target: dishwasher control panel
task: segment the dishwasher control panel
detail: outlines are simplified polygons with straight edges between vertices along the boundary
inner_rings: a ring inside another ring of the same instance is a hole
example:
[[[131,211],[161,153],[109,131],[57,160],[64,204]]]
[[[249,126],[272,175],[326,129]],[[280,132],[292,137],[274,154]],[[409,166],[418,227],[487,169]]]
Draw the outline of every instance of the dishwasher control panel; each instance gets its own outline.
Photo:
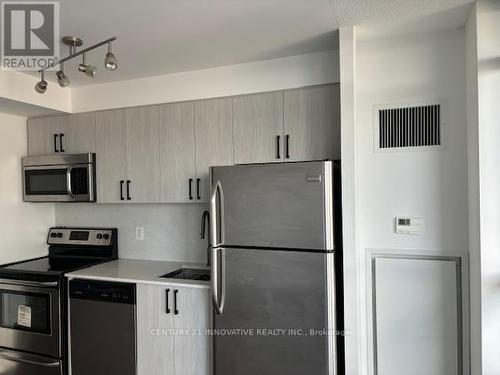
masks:
[[[91,300],[115,303],[135,304],[136,300],[136,288],[135,284],[121,283],[104,281],[77,279],[72,279],[69,284],[69,290],[70,298]]]

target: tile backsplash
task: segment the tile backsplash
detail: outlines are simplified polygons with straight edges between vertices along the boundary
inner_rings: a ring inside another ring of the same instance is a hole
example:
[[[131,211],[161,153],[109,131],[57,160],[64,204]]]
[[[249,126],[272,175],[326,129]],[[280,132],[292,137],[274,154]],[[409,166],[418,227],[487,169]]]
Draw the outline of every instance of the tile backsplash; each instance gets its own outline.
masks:
[[[55,215],[56,225],[77,226],[117,227],[119,235],[119,258],[196,262],[205,262],[207,242],[200,238],[201,215],[208,205],[192,204],[104,204],[72,203],[70,204],[56,204]],[[144,228],[144,240],[136,240],[136,230],[139,226]]]

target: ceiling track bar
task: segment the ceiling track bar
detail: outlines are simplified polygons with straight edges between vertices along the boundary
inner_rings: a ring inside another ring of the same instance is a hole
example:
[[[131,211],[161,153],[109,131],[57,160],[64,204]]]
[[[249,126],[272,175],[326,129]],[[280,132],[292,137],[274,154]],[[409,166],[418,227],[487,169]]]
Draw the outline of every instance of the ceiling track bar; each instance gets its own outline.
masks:
[[[53,63],[42,69],[38,70],[39,74],[57,65],[65,62],[74,58],[82,55],[90,51],[109,43],[118,39],[117,38],[116,36],[110,38],[90,46],[86,48],[72,54]]]

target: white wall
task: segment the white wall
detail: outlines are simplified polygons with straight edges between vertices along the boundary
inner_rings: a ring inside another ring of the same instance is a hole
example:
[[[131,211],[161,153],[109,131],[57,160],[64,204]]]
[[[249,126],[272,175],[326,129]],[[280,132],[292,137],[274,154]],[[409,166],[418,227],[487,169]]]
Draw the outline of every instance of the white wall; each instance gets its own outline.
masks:
[[[326,51],[308,54],[213,68],[118,82],[77,87],[71,88],[72,112],[82,112],[105,109],[173,102],[235,95],[300,87],[312,85],[339,82],[339,56],[338,51]]]
[[[206,262],[206,253],[207,241],[200,238],[201,216],[203,211],[209,208],[203,204],[130,204],[56,204],[56,221],[58,225],[79,226],[90,226],[117,227],[119,234],[119,258],[196,262]],[[144,241],[136,240],[136,227],[144,227]]]
[[[22,188],[21,157],[27,155],[26,118],[7,114],[0,113],[0,174],[1,178],[0,191],[0,236],[1,240],[0,249],[0,264],[46,255],[47,251],[46,239],[48,228],[54,224],[55,217],[53,204],[43,204],[23,203],[22,198]]]
[[[469,199],[468,203],[469,213],[470,279],[470,310],[471,332],[471,374],[481,374],[481,287],[480,226],[479,163],[478,120],[478,72],[477,49],[477,20],[476,5],[474,5],[466,24],[466,68],[467,90],[467,110],[468,172],[468,187]]]
[[[48,88],[45,94],[39,94],[35,92],[34,87],[36,83],[40,80],[40,77],[26,74],[21,72],[0,69],[0,97],[17,102],[24,103],[62,112],[71,112],[71,90],[68,88],[62,88],[56,83],[49,82]],[[54,75],[54,71],[47,74]],[[27,110],[30,111],[29,106]]]
[[[358,41],[356,64],[356,102],[355,157],[358,236],[359,265],[361,274],[360,283],[362,333],[368,358],[373,350],[372,344],[367,335],[371,312],[366,304],[369,292],[366,287],[367,253],[370,249],[394,250],[400,252],[410,249],[438,254],[463,254],[468,252],[467,134],[466,123],[465,42],[465,30],[461,29],[415,34],[378,40]],[[441,151],[379,153],[374,151],[374,108],[379,105],[419,102],[438,99],[444,103],[443,145]],[[396,215],[421,216],[425,222],[425,233],[421,235],[398,235],[393,232],[394,219]],[[363,359],[370,373],[372,367],[367,357]]]
[[[477,26],[478,82],[478,101],[479,161],[480,210],[481,272],[481,303],[482,325],[482,369],[484,375],[500,375],[500,358],[498,351],[500,336],[500,205],[500,56],[500,3],[496,1],[482,1],[478,3]]]

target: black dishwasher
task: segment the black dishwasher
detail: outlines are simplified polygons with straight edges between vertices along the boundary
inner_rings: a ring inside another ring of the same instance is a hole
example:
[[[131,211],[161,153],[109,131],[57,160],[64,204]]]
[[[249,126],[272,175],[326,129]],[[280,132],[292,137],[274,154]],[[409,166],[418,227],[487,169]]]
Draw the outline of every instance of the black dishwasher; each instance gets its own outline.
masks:
[[[112,374],[129,375],[136,375],[136,340],[135,313],[136,295],[135,284],[120,283],[101,281],[75,279],[70,281],[69,287],[70,301],[70,359],[72,375],[108,375]]]

